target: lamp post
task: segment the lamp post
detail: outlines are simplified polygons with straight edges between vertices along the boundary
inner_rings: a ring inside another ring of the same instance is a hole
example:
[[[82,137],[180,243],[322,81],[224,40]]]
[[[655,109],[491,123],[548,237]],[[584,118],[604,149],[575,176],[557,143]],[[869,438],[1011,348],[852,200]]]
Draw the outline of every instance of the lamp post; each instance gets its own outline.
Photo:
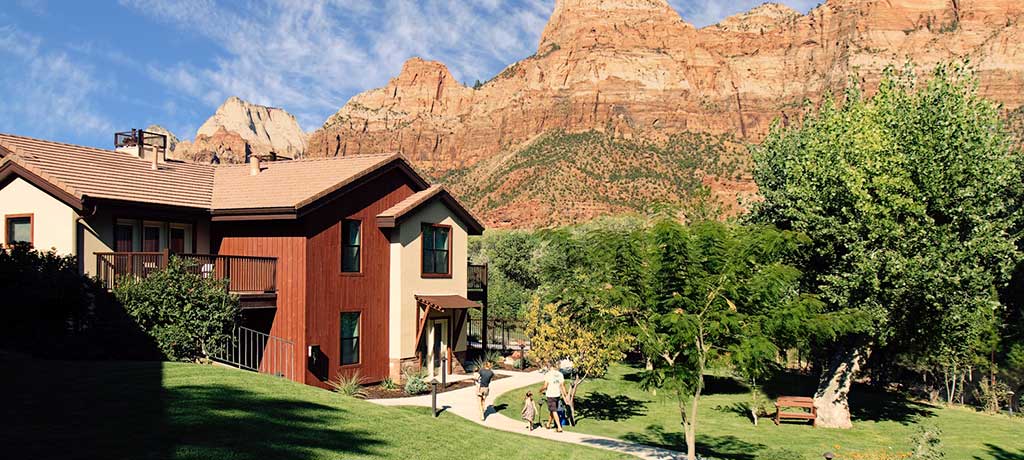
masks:
[[[448,370],[447,363],[447,357],[442,355],[441,362],[441,378],[442,378],[441,382],[442,388],[447,388],[446,381],[446,375]]]
[[[433,378],[430,382],[432,389],[432,411],[435,418],[439,416],[437,409],[437,392],[438,382],[436,378]]]

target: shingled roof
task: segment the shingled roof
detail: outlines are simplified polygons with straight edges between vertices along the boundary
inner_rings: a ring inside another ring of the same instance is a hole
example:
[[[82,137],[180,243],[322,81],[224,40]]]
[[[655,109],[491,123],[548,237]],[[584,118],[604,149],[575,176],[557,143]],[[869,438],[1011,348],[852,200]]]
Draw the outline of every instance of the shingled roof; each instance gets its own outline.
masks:
[[[258,175],[251,175],[249,165],[234,165],[217,167],[213,187],[213,209],[220,210],[263,208],[288,208],[299,209],[377,169],[402,158],[399,154],[370,154],[337,158],[324,158],[262,163]]]
[[[81,200],[88,197],[155,204],[209,209],[212,204],[214,167],[210,165],[176,162],[160,163],[159,169],[153,171],[151,161],[136,158],[125,153],[42,140],[8,134],[0,134],[0,156],[4,157],[4,164],[12,163],[33,172],[57,188]]]
[[[481,235],[485,227],[441,185],[433,185],[408,197],[376,216],[378,227],[385,228],[393,228],[405,217],[411,214],[425,204],[436,198],[446,203],[466,225],[470,234]]]
[[[211,165],[173,161],[161,162],[154,171],[151,161],[137,158],[125,153],[0,133],[0,184],[12,174],[27,178],[77,209],[82,209],[87,199],[104,199],[192,208],[211,212],[216,220],[248,219],[255,215],[279,217],[295,217],[316,207],[324,198],[342,193],[345,189],[393,167],[403,170],[421,191],[393,208],[397,219],[435,196],[441,196],[475,233],[482,231],[482,225],[443,188],[430,186],[398,153],[362,155],[262,163],[258,174],[251,174],[250,165]]]

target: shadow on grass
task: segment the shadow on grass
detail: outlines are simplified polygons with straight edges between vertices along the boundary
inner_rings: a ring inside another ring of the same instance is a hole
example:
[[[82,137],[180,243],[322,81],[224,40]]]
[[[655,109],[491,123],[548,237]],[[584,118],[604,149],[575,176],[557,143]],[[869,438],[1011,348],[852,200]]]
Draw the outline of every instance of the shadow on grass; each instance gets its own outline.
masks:
[[[330,451],[342,458],[347,455],[371,455],[384,441],[376,437],[379,433],[341,428],[346,422],[359,416],[339,408],[295,399],[266,398],[241,389],[221,386],[188,386],[176,388],[168,394],[168,427],[169,441],[180,451],[184,448],[196,458],[214,458],[221,452],[232,452],[233,458],[248,459],[306,459],[312,449]]]
[[[997,460],[1024,460],[1024,449],[1014,452],[995,445],[990,443],[986,443],[985,446],[989,456]],[[974,459],[980,460],[982,457],[975,456]]]
[[[624,395],[613,396],[602,392],[596,392],[577,399],[575,405],[577,411],[576,420],[587,419],[617,421],[622,421],[637,416],[645,415],[647,402],[634,399]]]
[[[985,443],[985,448],[988,452],[988,455],[997,460],[1024,460],[1024,448],[1017,452],[1009,451],[1005,449],[989,443]],[[981,460],[981,457],[975,456],[975,460]]]
[[[764,444],[746,442],[734,436],[713,436],[698,434],[697,438],[696,449],[699,455],[724,460],[755,460],[759,451],[767,448]],[[659,425],[650,425],[641,433],[629,433],[623,436],[623,439],[633,442],[641,443],[667,449],[686,452],[685,434],[681,432],[669,432]]]
[[[850,393],[850,401],[851,415],[855,421],[893,421],[905,424],[914,423],[925,417],[933,417],[935,408],[927,404],[913,401],[900,394],[882,391],[863,385],[855,384]],[[780,396],[805,396],[812,397],[816,393],[817,377],[793,372],[781,372],[761,387],[762,391],[770,398],[765,407],[774,412],[773,403]]]
[[[162,366],[159,362],[121,363],[116,366],[109,363],[55,362],[25,360],[15,365],[13,378],[0,380],[0,391],[13,396],[14,404],[4,404],[4,419],[18,421],[0,434],[9,458],[57,459],[97,458],[116,459],[212,458],[297,460],[309,458],[312,450],[331,451],[343,458],[347,455],[372,455],[384,442],[377,433],[346,429],[346,421],[359,417],[340,408],[287,398],[276,398],[228,385],[163,386]]]

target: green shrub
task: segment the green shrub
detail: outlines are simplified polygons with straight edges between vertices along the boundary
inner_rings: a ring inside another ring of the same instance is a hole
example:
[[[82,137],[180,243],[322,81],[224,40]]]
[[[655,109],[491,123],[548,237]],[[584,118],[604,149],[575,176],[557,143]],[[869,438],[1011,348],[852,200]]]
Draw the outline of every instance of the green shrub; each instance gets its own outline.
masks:
[[[389,376],[384,379],[379,385],[382,389],[389,390],[395,390],[400,386]]]
[[[421,370],[407,370],[405,376],[406,383],[404,387],[406,392],[411,395],[423,394],[430,391],[430,386],[426,379],[427,375],[425,371]]]
[[[338,371],[335,378],[328,381],[328,385],[336,392],[345,396],[361,399],[364,399],[369,395],[363,385],[365,380],[361,375],[359,371],[356,371],[347,376],[341,371]]]
[[[0,348],[22,352],[38,357],[65,359],[108,359],[112,358],[151,359],[156,355],[152,344],[101,285],[78,272],[78,262],[75,257],[59,255],[54,251],[38,251],[25,244],[15,244],[0,248],[0,292],[4,293],[4,319],[0,323]]]
[[[165,359],[177,361],[192,361],[208,357],[217,347],[232,339],[231,331],[239,315],[239,298],[228,292],[227,280],[205,278],[189,269],[192,262],[172,257],[166,268],[155,272],[143,279],[133,278],[122,280],[114,290],[114,294],[141,329],[152,337]]]

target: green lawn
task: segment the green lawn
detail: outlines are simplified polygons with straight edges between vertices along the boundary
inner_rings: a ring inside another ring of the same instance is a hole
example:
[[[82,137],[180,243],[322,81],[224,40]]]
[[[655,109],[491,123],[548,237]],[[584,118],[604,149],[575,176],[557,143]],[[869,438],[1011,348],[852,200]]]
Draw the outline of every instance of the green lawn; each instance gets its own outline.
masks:
[[[722,459],[746,460],[763,459],[778,460],[784,447],[808,460],[820,459],[823,452],[834,451],[843,458],[876,459],[881,453],[895,454],[908,452],[909,438],[916,432],[918,423],[932,424],[941,429],[946,459],[1024,460],[1024,420],[983,414],[968,409],[938,407],[912,402],[891,395],[874,393],[855,387],[853,406],[856,424],[852,430],[833,430],[813,428],[806,424],[786,423],[777,427],[769,419],[762,419],[755,428],[741,407],[750,400],[745,387],[731,379],[709,377],[709,394],[702,398],[698,422],[698,453]],[[636,382],[636,369],[625,365],[612,366],[607,379],[585,382],[581,388],[582,396],[578,401],[578,425],[569,429],[587,433],[646,443],[679,450],[686,450],[676,403],[640,390]],[[768,394],[810,395],[813,391],[813,379],[788,376],[766,386],[763,390]],[[499,398],[494,405],[509,416],[518,417],[525,389],[510,392]]]
[[[0,436],[5,459],[243,459],[276,460],[389,458],[402,459],[473,459],[496,455],[504,459],[527,459],[548,455],[561,459],[599,459],[624,458],[609,452],[546,441],[515,434],[490,430],[450,414],[433,419],[428,409],[386,408],[272,377],[219,367],[172,363],[51,362],[11,358],[0,355],[0,391],[5,395],[0,413],[4,421]]]

